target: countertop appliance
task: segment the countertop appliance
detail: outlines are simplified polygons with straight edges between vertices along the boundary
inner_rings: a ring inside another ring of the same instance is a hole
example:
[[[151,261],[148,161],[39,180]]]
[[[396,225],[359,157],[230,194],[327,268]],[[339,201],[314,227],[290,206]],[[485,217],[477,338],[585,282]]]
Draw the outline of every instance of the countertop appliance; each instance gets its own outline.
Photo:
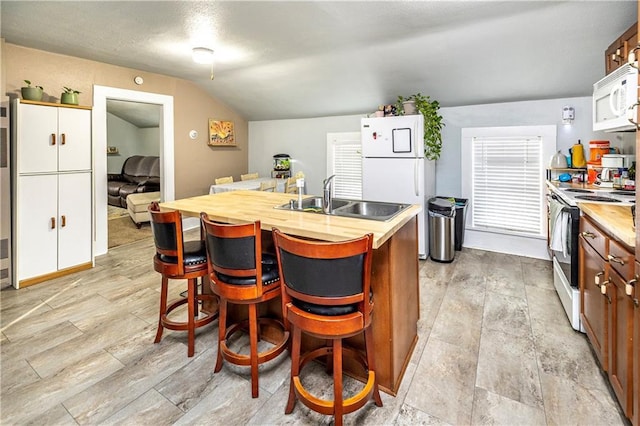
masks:
[[[635,155],[615,154],[606,154],[601,156],[601,166],[609,168],[622,168],[629,169],[632,165],[635,160]]]
[[[635,116],[634,107],[637,103],[638,99],[637,95],[638,91],[638,70],[629,64],[626,64],[594,84],[592,105],[593,109],[593,131],[635,131],[637,127],[628,120]]]
[[[392,117],[366,118],[361,119],[362,165],[362,195],[364,200],[417,204],[422,207],[422,211],[418,216],[418,228],[419,258],[426,259],[428,252],[428,230],[425,224],[426,211],[424,202],[435,195],[435,162],[425,160],[423,136],[424,120],[422,114]]]

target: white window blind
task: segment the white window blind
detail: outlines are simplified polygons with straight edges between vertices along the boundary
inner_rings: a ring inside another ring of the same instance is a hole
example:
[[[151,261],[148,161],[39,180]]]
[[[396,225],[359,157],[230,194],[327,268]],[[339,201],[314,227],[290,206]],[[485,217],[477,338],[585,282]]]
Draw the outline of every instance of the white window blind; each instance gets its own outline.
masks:
[[[328,134],[328,175],[336,175],[333,182],[333,195],[338,198],[357,199],[362,199],[362,170],[361,145],[359,133]]]
[[[541,137],[494,137],[488,138],[472,137],[472,227],[490,230],[501,230],[539,236],[543,234],[543,223],[541,219],[542,187],[543,172],[542,165],[543,142]]]

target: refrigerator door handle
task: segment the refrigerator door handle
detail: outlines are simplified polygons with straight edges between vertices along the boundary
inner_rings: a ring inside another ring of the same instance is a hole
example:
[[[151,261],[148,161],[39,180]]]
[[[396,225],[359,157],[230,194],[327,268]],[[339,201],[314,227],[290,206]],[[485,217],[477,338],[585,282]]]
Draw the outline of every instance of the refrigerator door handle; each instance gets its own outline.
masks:
[[[419,196],[419,161],[417,158],[414,162],[414,191],[416,196]]]

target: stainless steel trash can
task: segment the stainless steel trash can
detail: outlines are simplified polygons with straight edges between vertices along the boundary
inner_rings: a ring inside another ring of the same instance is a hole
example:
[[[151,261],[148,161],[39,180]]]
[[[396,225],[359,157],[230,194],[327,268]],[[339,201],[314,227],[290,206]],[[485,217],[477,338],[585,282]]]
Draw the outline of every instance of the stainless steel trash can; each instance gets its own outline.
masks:
[[[455,223],[456,207],[455,202],[445,199],[435,197],[428,200],[429,250],[430,256],[432,260],[440,262],[450,262],[454,260],[455,252]]]

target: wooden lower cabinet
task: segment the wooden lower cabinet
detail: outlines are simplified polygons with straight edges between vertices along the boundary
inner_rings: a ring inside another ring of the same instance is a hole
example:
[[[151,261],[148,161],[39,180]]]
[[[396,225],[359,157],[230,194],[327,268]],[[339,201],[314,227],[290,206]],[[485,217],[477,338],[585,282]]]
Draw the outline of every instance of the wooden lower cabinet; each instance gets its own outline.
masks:
[[[625,292],[626,281],[615,270],[610,269],[606,297],[608,305],[608,316],[607,320],[608,326],[608,375],[611,385],[626,416],[630,418],[632,414],[633,364],[632,350],[633,336],[633,319],[634,307],[632,302]]]
[[[633,307],[633,330],[634,334],[632,347],[633,367],[633,378],[634,376],[632,397],[633,403],[633,407],[632,424],[636,426],[640,426],[640,283],[636,282],[632,290],[632,295],[629,297],[632,299]],[[637,281],[640,276],[640,264],[636,260],[635,265],[635,278]]]
[[[601,286],[605,281],[605,272],[606,262],[591,245],[586,242],[585,235],[579,237],[580,244],[579,251],[581,310],[581,321],[602,369],[607,370],[608,360],[608,351],[606,346],[607,332],[607,301],[601,291]]]
[[[634,266],[634,255],[631,248],[615,240],[602,230],[587,216],[582,216],[580,225],[579,250],[581,308],[581,321],[601,367],[607,374],[612,388],[625,416],[638,425],[638,369],[638,342],[640,338],[638,328],[638,308],[631,297],[627,295],[628,284],[633,282],[639,267],[637,262]],[[640,294],[640,286],[635,294]]]

